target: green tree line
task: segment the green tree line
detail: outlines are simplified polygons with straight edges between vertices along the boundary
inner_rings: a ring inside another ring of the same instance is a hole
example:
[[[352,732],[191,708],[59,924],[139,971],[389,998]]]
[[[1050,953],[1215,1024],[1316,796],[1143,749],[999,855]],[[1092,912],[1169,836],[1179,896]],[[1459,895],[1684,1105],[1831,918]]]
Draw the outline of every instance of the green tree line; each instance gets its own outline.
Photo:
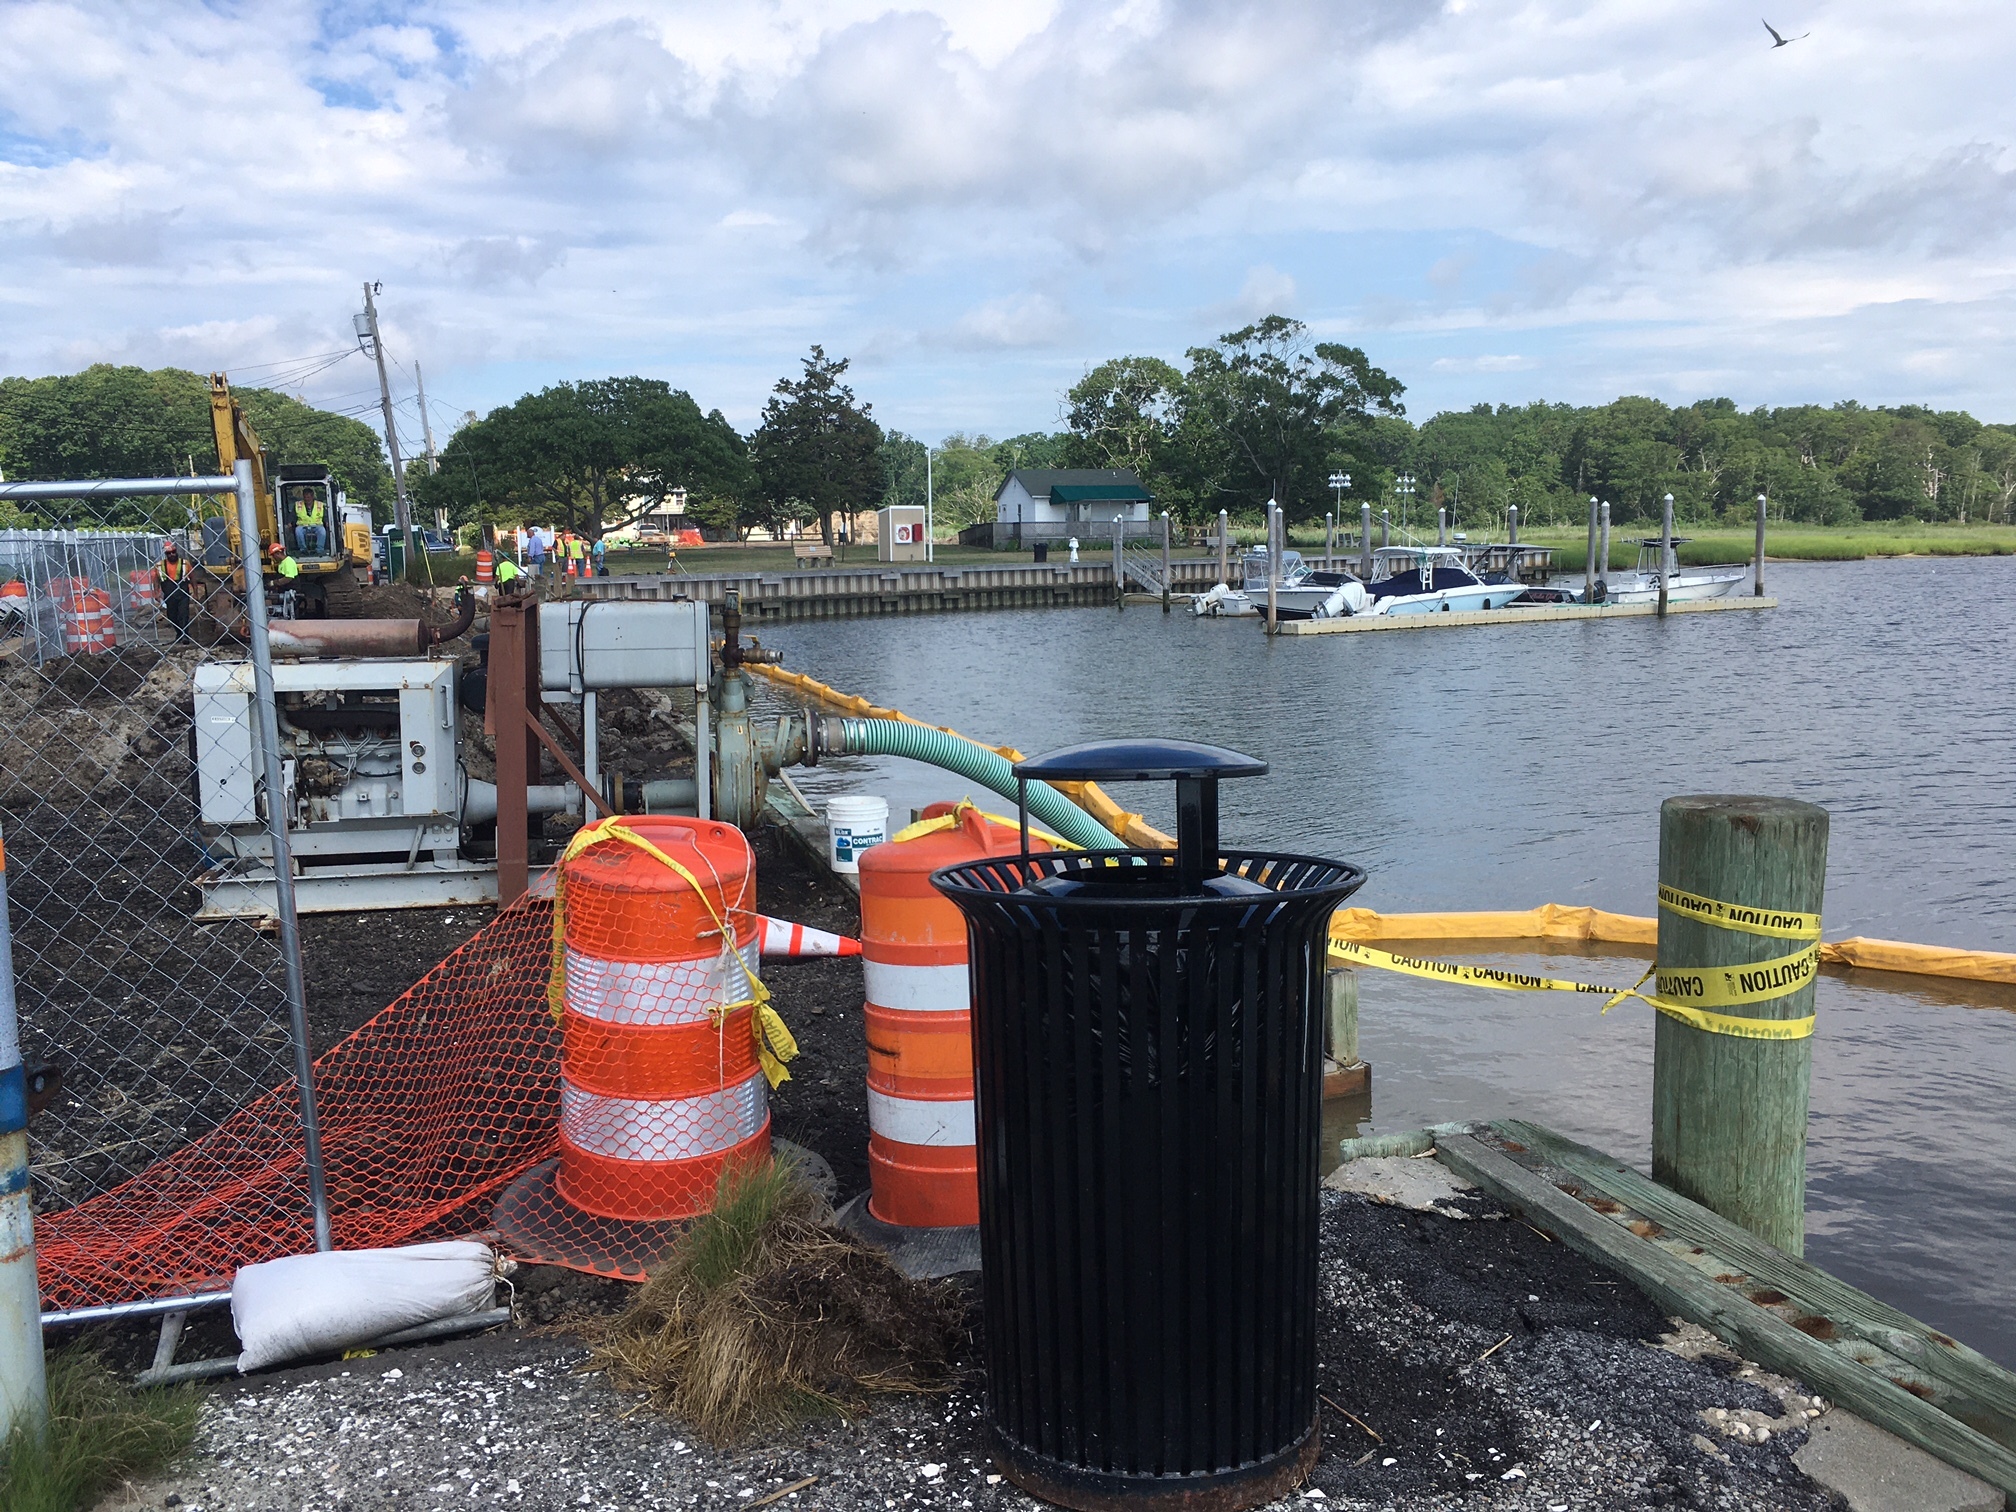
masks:
[[[1490,532],[1515,504],[1529,524],[1580,524],[1592,497],[1609,502],[1618,521],[1655,521],[1669,492],[1684,523],[1750,518],[1758,492],[1770,497],[1774,518],[1827,525],[1866,520],[2009,522],[2016,507],[2016,427],[1920,406],[1808,405],[1742,410],[1727,397],[1678,406],[1636,396],[1593,407],[1541,402],[1444,411],[1416,425],[1405,413],[1403,384],[1354,347],[1316,340],[1302,323],[1272,315],[1186,352],[1181,365],[1153,356],[1121,356],[1094,365],[1060,397],[1060,428],[1001,439],[962,430],[936,446],[880,425],[846,380],[849,363],[816,346],[775,388],[750,435],[663,380],[621,377],[549,385],[460,428],[442,450],[439,473],[408,469],[416,509],[445,509],[454,523],[553,523],[593,536],[663,510],[680,495],[690,518],[720,534],[830,527],[833,516],[890,504],[924,504],[928,485],[943,530],[993,518],[993,496],[1014,467],[1129,467],[1181,522],[1199,526],[1222,509],[1250,525],[1270,498],[1301,522],[1342,505],[1347,522],[1364,502],[1430,527],[1440,507],[1462,528]],[[15,479],[201,472],[214,464],[205,381],[192,372],[97,366],[67,377],[0,379],[0,468]],[[380,521],[390,518],[393,488],[375,430],[262,388],[236,390],[275,461],[323,462]]]
[[[97,364],[73,375],[0,378],[0,470],[12,481],[214,474],[217,464],[207,378],[191,371]],[[358,421],[330,413],[270,389],[232,389],[274,463],[311,462],[327,465],[352,502],[371,506],[375,517],[389,521],[395,495],[378,432]],[[150,526],[171,527],[186,522],[188,503],[177,498],[41,505],[18,511],[0,523]]]

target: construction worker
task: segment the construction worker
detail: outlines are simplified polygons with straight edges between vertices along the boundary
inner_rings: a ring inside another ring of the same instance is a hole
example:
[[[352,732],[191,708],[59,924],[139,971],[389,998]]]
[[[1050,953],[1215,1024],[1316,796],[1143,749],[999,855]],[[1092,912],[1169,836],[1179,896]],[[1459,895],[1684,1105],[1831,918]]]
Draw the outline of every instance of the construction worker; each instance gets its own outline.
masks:
[[[181,558],[178,544],[171,540],[164,544],[162,561],[156,570],[161,589],[161,599],[164,612],[174,629],[175,642],[188,641],[191,615],[191,602],[188,584],[189,565]]]
[[[607,541],[599,536],[593,543],[591,553],[594,576],[605,577],[609,575],[607,564]]]
[[[538,578],[543,576],[547,552],[547,547],[542,533],[536,526],[528,529],[525,547],[526,564],[531,577]]]
[[[523,579],[524,575],[509,554],[498,553],[495,570],[495,585],[498,591],[518,591],[510,586]]]
[[[296,545],[305,555],[316,556],[327,555],[327,534],[325,523],[324,505],[312,489],[303,489],[296,495]]]
[[[300,569],[297,560],[290,554],[286,553],[281,543],[275,542],[267,549],[274,573],[290,582],[300,577]]]
[[[585,538],[577,534],[569,533],[568,546],[571,573],[578,578],[588,576],[588,547]]]

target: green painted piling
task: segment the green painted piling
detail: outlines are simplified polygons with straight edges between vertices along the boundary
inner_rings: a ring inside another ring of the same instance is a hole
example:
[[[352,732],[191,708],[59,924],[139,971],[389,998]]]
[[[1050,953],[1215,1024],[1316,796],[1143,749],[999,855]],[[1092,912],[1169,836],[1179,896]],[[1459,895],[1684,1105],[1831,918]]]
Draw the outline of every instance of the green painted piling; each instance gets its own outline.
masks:
[[[1653,1178],[1795,1256],[1803,1254],[1806,1142],[1812,1038],[1762,1040],[1703,1030],[1661,1012],[1656,1019],[1653,1078]],[[1659,874],[1660,885],[1728,904],[1818,914],[1822,908],[1828,835],[1828,813],[1817,806],[1791,799],[1708,795],[1669,798],[1661,807]],[[1662,973],[1756,963],[1793,955],[1812,942],[1737,931],[1661,906],[1658,919],[1658,959]],[[1735,1019],[1799,1020],[1813,1014],[1815,973],[1792,995],[1717,1010]]]

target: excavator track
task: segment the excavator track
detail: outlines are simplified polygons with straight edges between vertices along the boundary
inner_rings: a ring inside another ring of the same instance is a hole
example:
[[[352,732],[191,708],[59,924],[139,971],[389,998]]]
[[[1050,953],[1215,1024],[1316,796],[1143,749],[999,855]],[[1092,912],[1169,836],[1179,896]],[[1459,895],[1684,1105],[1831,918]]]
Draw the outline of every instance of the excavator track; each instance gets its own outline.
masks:
[[[360,617],[363,607],[361,586],[352,567],[347,564],[323,579],[325,613],[331,619],[352,619]]]

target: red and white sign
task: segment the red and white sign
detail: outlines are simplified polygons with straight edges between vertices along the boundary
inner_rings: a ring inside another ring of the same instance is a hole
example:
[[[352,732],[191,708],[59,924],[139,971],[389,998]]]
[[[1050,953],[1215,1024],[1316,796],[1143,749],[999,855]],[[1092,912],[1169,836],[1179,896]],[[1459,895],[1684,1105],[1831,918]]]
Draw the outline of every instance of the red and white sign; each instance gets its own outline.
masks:
[[[895,527],[895,543],[900,544],[911,544],[913,540],[913,532],[919,528],[909,524],[898,523]]]

